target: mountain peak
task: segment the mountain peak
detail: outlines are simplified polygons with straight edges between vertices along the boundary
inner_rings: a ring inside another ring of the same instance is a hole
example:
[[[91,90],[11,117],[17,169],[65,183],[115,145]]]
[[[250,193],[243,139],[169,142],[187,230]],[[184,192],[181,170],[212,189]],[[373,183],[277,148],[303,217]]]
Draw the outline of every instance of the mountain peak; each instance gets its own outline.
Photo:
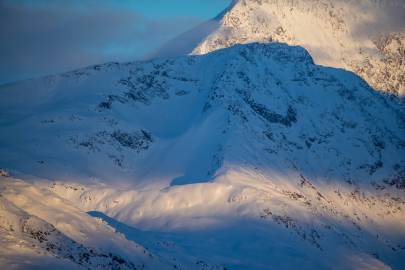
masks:
[[[239,0],[232,2],[228,8],[213,19],[188,32],[165,46],[157,55],[168,55],[161,52],[171,51],[170,56],[181,54],[203,54],[234,45],[253,42],[279,42],[302,46],[308,50],[317,64],[345,69],[354,72],[364,79],[375,89],[390,92],[401,96],[405,94],[405,79],[403,71],[405,67],[405,24],[402,17],[405,12],[405,5],[404,1],[370,0],[363,1],[343,0],[334,1],[328,0],[293,0],[289,1],[267,0]]]

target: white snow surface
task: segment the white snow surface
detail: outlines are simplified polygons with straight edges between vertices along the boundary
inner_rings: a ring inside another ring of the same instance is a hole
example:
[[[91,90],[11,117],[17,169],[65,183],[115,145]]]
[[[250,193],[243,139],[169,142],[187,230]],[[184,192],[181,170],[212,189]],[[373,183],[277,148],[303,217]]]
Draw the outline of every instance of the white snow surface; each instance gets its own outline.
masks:
[[[152,56],[156,57],[172,55],[193,54],[204,54],[222,48],[253,42],[281,42],[293,45],[300,45],[308,50],[317,64],[342,68],[355,72],[376,89],[386,91],[401,96],[405,95],[405,1],[400,0],[251,0],[237,0],[232,3],[230,7],[213,19],[191,30],[168,43]]]
[[[125,261],[128,268],[151,269],[294,269],[402,269],[405,262],[405,148],[404,105],[398,97],[385,95],[372,89],[365,81],[348,71],[316,65],[305,48],[277,43],[251,43],[218,50],[208,54],[119,64],[111,63],[0,87],[0,167],[5,169],[0,180],[1,207],[0,224],[2,246],[0,264],[22,269],[23,258],[35,266],[39,256],[46,257],[50,264],[66,263],[80,267],[80,254],[92,248],[99,254],[114,253]],[[50,243],[64,243],[60,252],[46,251],[47,245],[23,230],[26,220],[33,220],[32,231],[55,231],[59,234],[49,234]],[[96,256],[85,267],[97,269],[96,263],[101,258]],[[18,241],[26,241],[17,248]]]

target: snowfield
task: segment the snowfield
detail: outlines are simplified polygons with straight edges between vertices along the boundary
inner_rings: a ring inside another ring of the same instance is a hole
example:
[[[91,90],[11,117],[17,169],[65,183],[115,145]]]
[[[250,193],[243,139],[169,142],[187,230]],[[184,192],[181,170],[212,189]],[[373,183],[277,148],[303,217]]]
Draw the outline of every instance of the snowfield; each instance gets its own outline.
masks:
[[[128,240],[101,220],[93,218],[67,201],[46,190],[13,178],[1,177],[0,211],[0,229],[1,233],[0,262],[3,269],[85,269],[91,268],[98,269],[172,269],[171,265],[154,256],[140,245]]]

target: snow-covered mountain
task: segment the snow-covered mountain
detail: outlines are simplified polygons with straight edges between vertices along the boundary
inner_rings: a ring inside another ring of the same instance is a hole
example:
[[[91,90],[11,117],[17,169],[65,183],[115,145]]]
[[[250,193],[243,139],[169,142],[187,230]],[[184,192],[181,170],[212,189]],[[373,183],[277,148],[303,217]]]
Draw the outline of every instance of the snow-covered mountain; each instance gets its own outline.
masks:
[[[182,35],[161,48],[154,56],[160,56],[190,54],[204,54],[218,49],[251,42],[281,42],[289,44],[302,46],[308,50],[317,64],[328,66],[343,68],[354,72],[367,81],[373,88],[393,93],[401,96],[405,95],[405,1],[400,0],[251,0],[235,0],[230,7],[215,18]]]
[[[275,43],[266,44],[252,43],[214,51],[208,54],[119,64],[111,63],[0,87],[0,165],[13,176],[1,178],[2,209],[7,209],[1,217],[2,241],[27,241],[23,248],[32,254],[45,248],[44,244],[30,248],[31,243],[37,241],[24,231],[26,220],[35,219],[33,227],[55,232],[48,239],[68,239],[69,246],[60,244],[61,253],[50,251],[45,255],[66,260],[66,254],[75,253],[69,263],[77,263],[82,253],[94,247],[100,249],[96,254],[105,254],[104,248],[92,243],[99,239],[97,225],[83,231],[79,220],[95,223],[85,212],[104,221],[103,230],[113,227],[126,238],[121,240],[139,251],[144,247],[157,259],[149,261],[142,257],[126,257],[125,248],[117,248],[116,252],[129,266],[143,264],[153,270],[153,262],[183,269],[332,269],[400,269],[405,263],[405,158],[405,117],[403,104],[398,97],[384,95],[372,89],[365,81],[348,71],[316,65],[307,51],[301,47]],[[2,250],[2,257],[15,258],[30,256],[25,253],[10,257]],[[19,236],[7,226],[11,221],[18,230]],[[2,258],[1,264],[11,264]]]

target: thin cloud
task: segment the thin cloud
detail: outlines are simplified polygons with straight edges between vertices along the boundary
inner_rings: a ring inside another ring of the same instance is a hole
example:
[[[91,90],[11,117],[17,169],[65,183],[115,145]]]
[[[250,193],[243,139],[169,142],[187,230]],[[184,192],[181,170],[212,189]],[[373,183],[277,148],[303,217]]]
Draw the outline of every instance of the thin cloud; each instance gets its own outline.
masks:
[[[133,10],[120,7],[89,5],[84,7],[70,6],[66,4],[46,6],[40,5],[17,4],[16,2],[5,1],[0,3],[0,58],[0,83],[64,71],[88,65],[112,61],[128,61],[141,58],[146,54],[174,36],[186,30],[190,25],[197,24],[201,19],[180,17],[173,19],[150,19]]]
[[[405,32],[405,3],[401,0],[382,0],[378,2],[366,1],[359,1],[350,7],[352,8],[356,8],[358,15],[363,17],[363,20],[355,26],[352,33],[355,37],[360,38],[378,36],[382,34]]]

